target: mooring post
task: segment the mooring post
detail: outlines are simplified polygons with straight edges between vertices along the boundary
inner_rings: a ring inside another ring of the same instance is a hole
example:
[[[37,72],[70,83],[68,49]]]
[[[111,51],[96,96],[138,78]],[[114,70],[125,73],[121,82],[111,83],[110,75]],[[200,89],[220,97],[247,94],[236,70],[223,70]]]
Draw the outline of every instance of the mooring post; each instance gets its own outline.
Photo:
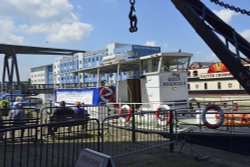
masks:
[[[169,146],[170,152],[173,152],[174,150],[174,141],[173,143],[174,139],[174,133],[173,126],[174,128],[173,123],[173,110],[168,111],[170,112],[170,122],[169,126],[170,136],[170,145]]]
[[[135,114],[134,116],[135,107],[136,106],[132,105],[132,142],[136,142],[136,138],[135,125]]]
[[[52,114],[52,106],[53,108],[52,103],[54,101],[50,100],[50,114]]]

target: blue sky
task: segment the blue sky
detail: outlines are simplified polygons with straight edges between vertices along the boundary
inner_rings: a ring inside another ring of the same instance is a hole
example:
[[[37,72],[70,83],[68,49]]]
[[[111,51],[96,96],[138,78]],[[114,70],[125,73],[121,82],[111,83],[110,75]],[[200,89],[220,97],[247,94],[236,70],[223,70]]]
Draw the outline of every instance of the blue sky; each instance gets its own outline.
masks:
[[[129,33],[129,22],[128,15],[130,8],[129,0],[1,0],[0,13],[0,43],[9,44],[15,44],[36,46],[86,50],[86,51],[97,50],[105,48],[107,44],[115,42],[134,44],[160,46],[162,50],[168,52],[177,51],[180,49],[184,52],[189,52],[194,54],[192,61],[218,61],[216,57],[194,30],[175,7],[170,0],[137,0],[135,5],[138,22],[138,32],[134,33]],[[250,42],[250,27],[249,16],[236,13],[211,3],[210,0],[202,0],[209,8],[215,12],[238,32],[242,34]],[[42,65],[53,63],[55,56],[22,55],[18,55],[18,63],[21,75],[21,80],[28,80],[30,68]],[[222,0],[227,3],[249,10],[250,0]],[[1,56],[0,64],[2,68],[2,60],[3,56]],[[0,78],[2,74],[1,68]]]

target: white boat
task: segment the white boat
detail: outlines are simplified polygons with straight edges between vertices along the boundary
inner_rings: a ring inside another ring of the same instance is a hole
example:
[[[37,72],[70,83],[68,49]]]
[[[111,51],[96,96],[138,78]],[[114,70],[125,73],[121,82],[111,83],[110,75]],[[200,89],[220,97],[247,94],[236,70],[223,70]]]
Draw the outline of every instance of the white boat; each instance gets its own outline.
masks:
[[[93,108],[89,109],[90,118],[95,118],[102,120],[112,114],[123,114],[123,110],[126,110],[124,114],[131,112],[132,107],[136,111],[155,111],[155,112],[161,108],[165,109],[174,108],[188,108],[187,71],[192,54],[180,52],[171,52],[169,53],[161,53],[149,55],[134,59],[123,60],[117,58],[117,59],[112,56],[112,60],[99,66],[75,71],[79,75],[82,73],[94,74],[97,76],[98,80],[96,87],[74,88],[59,89],[55,90],[55,102],[57,105],[61,101],[65,101],[67,105],[74,105],[76,101],[79,101],[85,105],[92,106],[97,106],[104,103],[109,105],[112,109],[112,113],[105,111],[99,112],[98,108]],[[138,118],[137,122],[150,124],[158,121],[153,112],[148,118],[147,116],[142,119]],[[102,86],[101,76],[108,73],[110,77],[105,86]],[[126,125],[123,123],[127,122],[129,117],[126,119],[121,119],[121,124]],[[126,79],[122,81],[122,75],[126,75]],[[166,126],[163,121],[159,123]],[[114,106],[119,106],[119,108],[115,108]]]
[[[228,70],[226,66],[223,63],[219,62],[215,63],[201,62],[195,62],[190,65],[188,72],[189,70],[188,77],[188,82],[189,94],[190,98],[200,100],[208,100],[206,101],[213,100],[231,100],[244,99],[249,98],[249,95],[240,84],[233,76]],[[246,67],[249,68],[250,64],[245,64]]]
[[[188,101],[187,76],[187,71],[192,54],[179,52],[172,52],[168,53],[161,53],[144,56],[139,58],[126,60],[118,58],[116,59],[113,54],[112,60],[99,66],[90,68],[82,69],[74,72],[79,74],[82,73],[96,74],[98,79],[96,87],[87,88],[61,89],[56,90],[56,94],[55,99],[56,103],[63,100],[72,105],[76,101],[80,101],[85,104],[90,105],[97,105],[101,103],[116,103],[121,104],[136,103],[141,104],[141,109],[151,110],[156,110],[162,104],[174,102],[182,102],[186,105]],[[101,76],[104,74],[108,74],[111,76],[104,87],[102,86]],[[120,79],[126,74],[126,80]]]

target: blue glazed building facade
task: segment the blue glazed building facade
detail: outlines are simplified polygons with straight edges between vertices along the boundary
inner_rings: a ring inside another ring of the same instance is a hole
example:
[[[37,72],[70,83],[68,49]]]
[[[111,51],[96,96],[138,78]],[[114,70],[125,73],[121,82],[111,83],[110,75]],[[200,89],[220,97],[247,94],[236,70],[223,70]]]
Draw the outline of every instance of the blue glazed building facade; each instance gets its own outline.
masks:
[[[135,59],[143,56],[161,52],[161,48],[159,47],[147,46],[139,45],[125,44],[117,43],[113,43],[108,45],[105,49],[83,53],[79,53],[74,55],[75,56],[60,57],[55,60],[49,71],[48,76],[48,83],[58,85],[72,84],[85,83],[97,83],[97,78],[96,74],[91,74],[83,73],[79,74],[73,71],[95,67],[99,66],[103,64],[103,58],[108,56],[115,55],[122,55],[126,60],[131,59]],[[131,76],[125,73],[121,73],[120,79],[124,79],[133,77],[134,78],[139,76],[139,72],[134,72]],[[105,74],[101,76],[101,80],[107,81],[111,74]]]

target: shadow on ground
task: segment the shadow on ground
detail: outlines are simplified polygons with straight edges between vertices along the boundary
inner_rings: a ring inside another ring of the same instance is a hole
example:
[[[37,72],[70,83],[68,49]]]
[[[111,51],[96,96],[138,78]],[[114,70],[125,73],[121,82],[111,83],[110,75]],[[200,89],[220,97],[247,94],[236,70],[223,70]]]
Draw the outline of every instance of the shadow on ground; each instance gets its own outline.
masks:
[[[181,146],[177,145],[174,152],[172,153],[169,152],[168,147],[156,148],[150,151],[137,153],[122,157],[114,159],[115,165],[118,167],[176,167],[232,167],[243,167],[250,166],[250,156],[247,156],[228,152],[212,148],[201,146],[196,145],[192,145],[193,150],[190,146],[184,146],[180,153],[179,151]]]

